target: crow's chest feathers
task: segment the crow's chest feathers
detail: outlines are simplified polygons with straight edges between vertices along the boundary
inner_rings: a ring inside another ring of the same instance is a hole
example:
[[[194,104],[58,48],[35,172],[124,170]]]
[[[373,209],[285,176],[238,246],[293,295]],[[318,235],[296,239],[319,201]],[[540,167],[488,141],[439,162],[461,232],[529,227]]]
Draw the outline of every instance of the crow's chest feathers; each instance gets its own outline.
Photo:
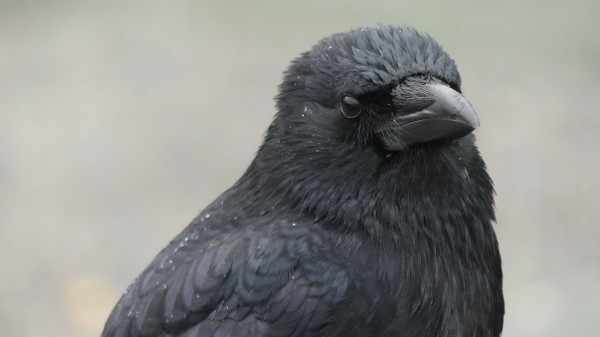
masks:
[[[371,316],[378,321],[372,323],[387,325],[390,332],[414,330],[415,335],[427,331],[435,331],[442,336],[460,336],[469,331],[473,331],[487,324],[486,316],[481,313],[493,311],[493,291],[490,287],[496,277],[492,269],[485,264],[486,256],[495,256],[494,251],[487,251],[494,245],[485,245],[485,240],[475,240],[467,228],[448,228],[441,230],[446,226],[459,227],[455,224],[423,224],[411,227],[410,232],[400,232],[381,237],[379,242],[374,242],[370,239],[363,241],[359,246],[354,241],[350,245],[358,248],[350,259],[360,273],[356,275],[356,279],[364,289],[357,293],[370,293],[376,295],[369,297],[380,303],[373,303],[372,307],[382,311]],[[500,260],[491,262],[497,264]]]

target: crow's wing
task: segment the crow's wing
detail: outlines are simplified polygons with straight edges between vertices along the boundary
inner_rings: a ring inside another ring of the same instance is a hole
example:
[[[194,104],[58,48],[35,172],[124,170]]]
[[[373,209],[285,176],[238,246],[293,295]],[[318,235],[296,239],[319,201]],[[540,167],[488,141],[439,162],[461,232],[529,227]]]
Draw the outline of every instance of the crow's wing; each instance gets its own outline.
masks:
[[[311,330],[316,332],[326,324],[330,311],[342,298],[348,285],[348,278],[341,264],[336,261],[324,232],[309,225],[281,222],[259,228],[242,228],[215,236],[210,241],[202,242],[202,235],[194,235],[195,229],[187,236],[180,236],[167,247],[130,287],[120,300],[106,323],[103,337],[169,336],[287,336],[310,335]]]

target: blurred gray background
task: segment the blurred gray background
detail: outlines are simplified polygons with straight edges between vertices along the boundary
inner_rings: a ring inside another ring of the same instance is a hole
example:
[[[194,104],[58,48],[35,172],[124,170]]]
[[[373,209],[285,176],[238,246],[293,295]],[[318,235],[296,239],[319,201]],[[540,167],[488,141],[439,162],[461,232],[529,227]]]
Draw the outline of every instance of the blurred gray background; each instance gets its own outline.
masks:
[[[478,111],[483,126],[477,131],[478,143],[497,186],[498,231],[503,257],[507,311],[504,336],[598,336],[597,323],[600,312],[600,173],[600,113],[597,101],[600,96],[600,38],[600,1],[451,1],[447,2],[361,1],[303,1],[292,2],[117,1],[0,1],[0,251],[2,274],[0,281],[0,329],[2,336],[98,336],[106,317],[121,293],[157,252],[203,208],[239,177],[251,160],[274,113],[274,97],[283,72],[291,60],[326,35],[362,26],[386,23],[411,25],[434,36],[457,62],[463,77],[464,93]]]

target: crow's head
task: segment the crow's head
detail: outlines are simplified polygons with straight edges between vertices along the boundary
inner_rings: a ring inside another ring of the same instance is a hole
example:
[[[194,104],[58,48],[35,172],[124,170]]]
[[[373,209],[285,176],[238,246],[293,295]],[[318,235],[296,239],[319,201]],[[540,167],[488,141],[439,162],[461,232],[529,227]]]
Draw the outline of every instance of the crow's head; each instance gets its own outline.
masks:
[[[453,140],[466,135],[479,125],[478,118],[470,104],[460,93],[460,76],[453,61],[432,38],[405,27],[381,26],[376,28],[366,28],[332,36],[323,40],[294,62],[286,74],[279,98],[279,107],[282,124],[291,123],[292,128],[286,131],[294,133],[295,125],[303,122],[296,119],[312,114],[318,114],[328,119],[325,124],[338,130],[337,138],[342,138],[347,141],[380,147],[385,151],[403,151],[415,146],[431,142]]]
[[[440,193],[435,185],[443,185],[444,193],[452,189],[458,190],[467,185],[472,177],[479,177],[491,199],[491,185],[470,133],[480,125],[475,111],[461,93],[460,76],[453,61],[432,38],[410,28],[384,25],[372,28],[365,28],[334,35],[324,39],[293,62],[286,73],[277,98],[278,113],[268,131],[255,163],[274,177],[277,184],[310,208],[315,199],[358,200],[374,197],[388,199],[410,194],[427,195],[435,199]],[[335,201],[325,202],[326,208]]]

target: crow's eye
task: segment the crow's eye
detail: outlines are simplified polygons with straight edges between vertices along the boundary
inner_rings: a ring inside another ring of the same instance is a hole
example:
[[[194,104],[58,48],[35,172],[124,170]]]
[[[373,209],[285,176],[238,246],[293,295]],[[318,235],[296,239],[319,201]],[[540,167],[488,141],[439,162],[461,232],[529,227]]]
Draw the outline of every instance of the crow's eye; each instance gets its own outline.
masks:
[[[348,95],[344,95],[341,99],[340,104],[340,108],[343,115],[347,118],[354,118],[358,116],[361,112],[362,108],[360,103],[357,99],[353,97]]]

